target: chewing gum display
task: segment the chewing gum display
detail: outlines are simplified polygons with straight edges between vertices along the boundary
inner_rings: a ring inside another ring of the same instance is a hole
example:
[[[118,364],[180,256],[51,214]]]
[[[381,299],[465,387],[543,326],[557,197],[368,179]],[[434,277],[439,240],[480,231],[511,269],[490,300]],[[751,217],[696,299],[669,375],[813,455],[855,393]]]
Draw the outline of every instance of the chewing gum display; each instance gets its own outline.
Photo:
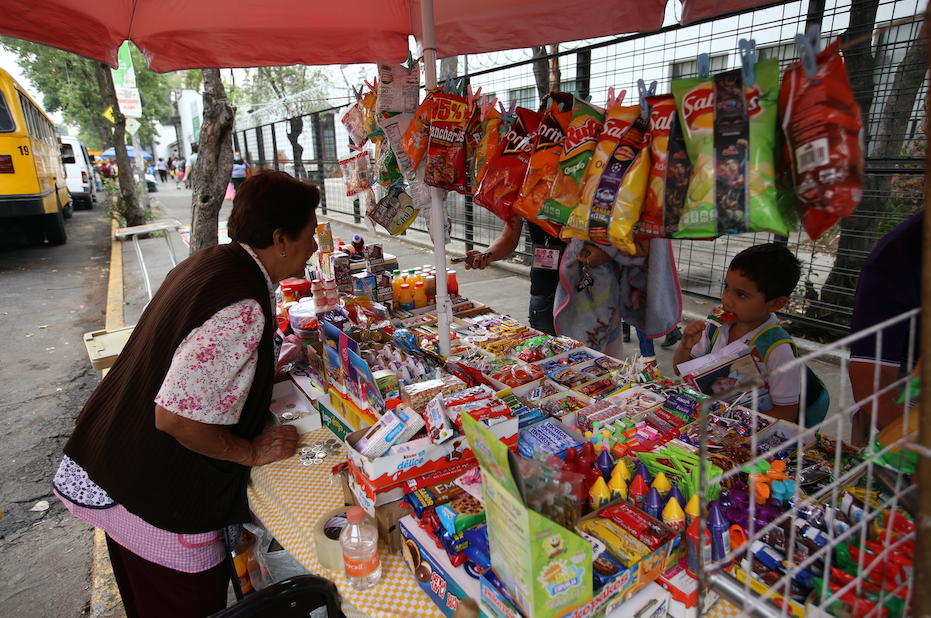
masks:
[[[599,422],[603,428],[608,423],[612,422],[624,414],[623,410],[603,399],[598,399],[588,406],[578,412],[576,423],[581,431],[592,431],[594,422]]]
[[[555,425],[553,421],[547,419],[541,423],[525,429],[520,432],[520,438],[518,443],[519,453],[525,457],[532,458],[535,450],[539,449],[549,454],[555,454],[564,459],[569,448],[578,448],[579,444]]]
[[[679,238],[708,238],[735,233],[765,231],[787,236],[793,224],[787,213],[779,211],[776,200],[773,158],[779,78],[778,59],[772,58],[754,64],[755,83],[745,87],[741,70],[730,71],[708,78],[696,78],[673,81],[672,87],[693,169],[684,213],[675,236]]]
[[[396,442],[405,430],[405,423],[391,411],[387,411],[366,433],[355,445],[356,450],[363,455],[372,459],[382,456]]]
[[[522,185],[531,156],[534,137],[538,128],[542,114],[528,109],[518,107],[515,112],[516,116],[501,136],[497,150],[485,165],[485,172],[473,197],[473,201],[493,213],[505,222],[513,220],[513,204]]]
[[[579,522],[577,526],[579,530],[593,536],[604,544],[609,554],[625,568],[630,568],[652,552],[646,545],[612,521],[604,518],[600,517]]]
[[[465,194],[469,192],[469,184],[466,167],[465,131],[468,120],[466,99],[461,96],[440,92],[434,95],[435,103],[430,118],[429,139],[424,180],[428,185]]]
[[[641,511],[626,503],[621,503],[601,511],[600,515],[608,519],[646,545],[651,551],[655,551],[667,541],[670,535],[668,530]]]
[[[578,205],[569,217],[562,238],[576,237],[603,245],[611,244],[631,255],[637,253],[632,233],[640,218],[649,177],[649,153],[644,151],[648,121],[640,116],[640,106],[627,107],[615,106],[610,108],[594,154],[588,164]]]
[[[692,169],[692,165],[687,152],[674,98],[671,94],[646,98],[651,107],[650,136],[651,170],[645,205],[636,237],[638,241],[653,238],[672,238],[678,229],[685,204]]]

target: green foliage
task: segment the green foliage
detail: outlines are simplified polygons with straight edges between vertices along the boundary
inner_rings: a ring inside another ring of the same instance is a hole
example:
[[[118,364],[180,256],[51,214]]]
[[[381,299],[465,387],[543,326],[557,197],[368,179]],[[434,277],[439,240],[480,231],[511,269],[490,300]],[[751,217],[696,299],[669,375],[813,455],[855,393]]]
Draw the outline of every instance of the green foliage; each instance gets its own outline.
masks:
[[[200,92],[203,81],[202,73],[200,69],[192,69],[184,72],[183,81],[183,88]]]
[[[42,106],[49,112],[60,111],[66,124],[77,129],[78,135],[91,149],[104,149],[112,145],[110,123],[101,115],[106,109],[99,88],[94,61],[72,53],[28,41],[2,36],[0,46],[18,55],[17,63],[22,69],[24,75],[43,96]],[[149,143],[156,136],[155,125],[166,122],[171,114],[169,95],[170,88],[169,79],[148,69],[140,51],[131,45],[137,84],[143,106],[142,126],[139,136],[142,143]]]
[[[119,183],[111,178],[103,178],[102,183],[103,189],[106,195],[105,202],[109,218],[116,221],[121,228],[127,226],[126,213],[126,205],[121,193]],[[155,217],[150,209],[143,208],[140,202],[140,207],[147,222],[154,220]],[[141,182],[137,182],[135,186],[135,195],[142,195],[142,189]]]

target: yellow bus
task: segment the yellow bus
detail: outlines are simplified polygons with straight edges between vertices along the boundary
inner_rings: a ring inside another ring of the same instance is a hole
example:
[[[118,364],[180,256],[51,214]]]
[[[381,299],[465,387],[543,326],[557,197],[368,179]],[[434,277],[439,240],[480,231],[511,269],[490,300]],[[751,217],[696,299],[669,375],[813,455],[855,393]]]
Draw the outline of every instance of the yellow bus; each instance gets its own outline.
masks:
[[[29,245],[41,245],[47,240],[50,245],[61,245],[67,241],[64,220],[72,215],[73,208],[66,182],[66,176],[61,157],[59,137],[51,120],[22,87],[4,70],[0,67],[0,218],[20,223]]]

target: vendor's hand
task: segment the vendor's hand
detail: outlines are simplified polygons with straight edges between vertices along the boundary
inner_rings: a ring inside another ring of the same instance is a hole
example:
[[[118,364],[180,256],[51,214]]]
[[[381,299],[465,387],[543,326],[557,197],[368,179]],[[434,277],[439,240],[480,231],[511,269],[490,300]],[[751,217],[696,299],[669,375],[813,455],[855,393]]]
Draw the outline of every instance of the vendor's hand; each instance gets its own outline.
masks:
[[[486,268],[492,261],[490,253],[484,253],[472,250],[474,251],[467,251],[465,265],[467,270],[470,269],[478,269],[480,270]]]
[[[279,425],[271,428],[251,441],[252,453],[252,461],[249,465],[258,466],[288,458],[296,452],[298,445],[298,435],[296,427],[292,425]]]
[[[595,244],[589,243],[585,243],[585,245],[579,253],[579,262],[590,267],[596,267],[612,261],[612,258],[603,250]]]
[[[705,323],[702,319],[691,323],[684,329],[679,346],[689,350],[700,341],[705,327]]]

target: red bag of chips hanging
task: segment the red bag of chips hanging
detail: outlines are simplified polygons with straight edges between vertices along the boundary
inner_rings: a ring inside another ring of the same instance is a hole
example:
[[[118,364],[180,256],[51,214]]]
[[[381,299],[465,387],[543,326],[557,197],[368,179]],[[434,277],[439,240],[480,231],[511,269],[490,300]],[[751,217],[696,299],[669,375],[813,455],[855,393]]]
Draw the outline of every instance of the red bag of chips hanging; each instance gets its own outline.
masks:
[[[465,129],[470,117],[465,97],[440,92],[434,95],[435,103],[430,120],[429,139],[424,180],[428,185],[465,194],[469,192],[469,181],[466,166]]]
[[[813,239],[817,239],[841,217],[850,216],[859,204],[863,190],[864,156],[861,142],[863,127],[861,110],[855,99],[840,46],[842,41],[838,39],[816,56],[817,74],[809,78],[801,62],[792,63],[785,72],[779,98],[779,118],[785,140],[783,152],[791,178],[792,187],[806,232]]]
[[[429,143],[429,131],[430,121],[435,105],[434,92],[428,92],[405,131],[401,145],[404,152],[410,160],[414,170],[418,168],[422,159],[427,151]]]
[[[492,212],[505,222],[513,219],[512,207],[524,180],[531,156],[533,141],[543,114],[519,106],[515,111],[516,117],[501,135],[496,153],[488,162],[477,191],[472,198],[474,202]]]

